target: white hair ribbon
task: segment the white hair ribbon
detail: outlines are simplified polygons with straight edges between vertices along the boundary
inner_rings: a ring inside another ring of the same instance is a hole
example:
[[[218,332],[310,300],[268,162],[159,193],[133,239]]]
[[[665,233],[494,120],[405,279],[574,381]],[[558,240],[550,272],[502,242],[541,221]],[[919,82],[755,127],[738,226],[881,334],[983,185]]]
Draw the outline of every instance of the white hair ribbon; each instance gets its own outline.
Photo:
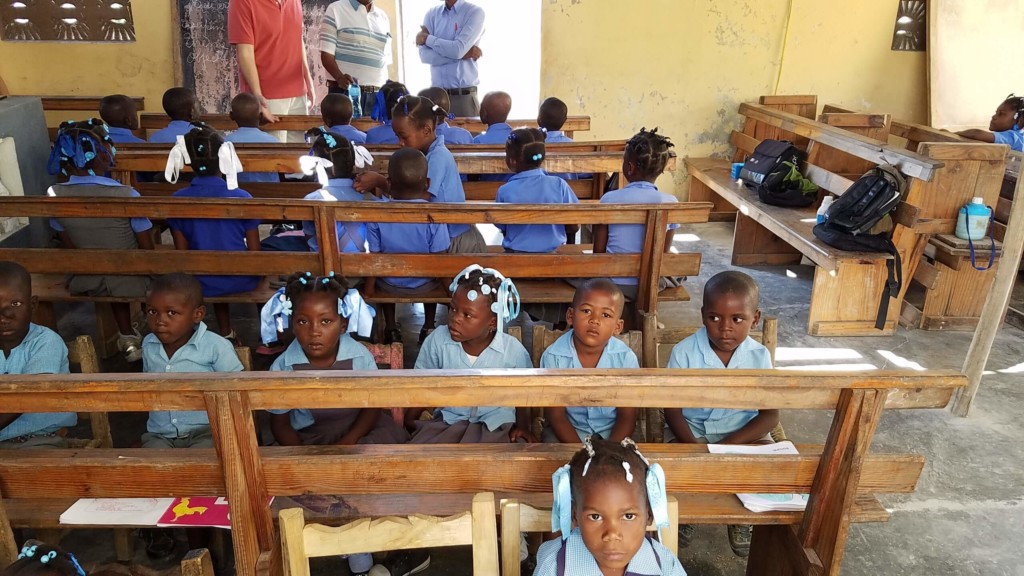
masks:
[[[354,289],[349,289],[343,298],[339,299],[339,306],[338,311],[340,315],[348,320],[347,332],[356,333],[361,336],[367,337],[372,334],[372,326],[376,311],[363,300],[358,290]]]
[[[551,517],[552,532],[560,532],[563,540],[569,537],[572,526],[571,520],[572,516],[572,502],[570,478],[570,465],[566,464],[558,469],[552,476],[553,498]]]
[[[218,151],[219,165],[220,172],[225,176],[227,183],[227,189],[233,190],[238,188],[237,174],[243,172],[243,168],[236,153],[232,142],[226,141],[220,146]]]
[[[323,187],[327,187],[329,179],[325,168],[330,168],[334,166],[330,160],[316,156],[306,155],[302,155],[299,159],[302,172],[307,175],[312,175],[315,171],[319,184]]]
[[[517,289],[512,280],[507,278],[498,271],[492,268],[485,268],[477,264],[472,264],[459,273],[450,284],[449,291],[454,294],[459,287],[459,281],[464,278],[468,279],[471,273],[478,270],[485,274],[494,276],[500,283],[494,291],[494,301],[491,305],[491,311],[497,315],[497,332],[503,332],[505,324],[513,320],[519,316],[521,309],[520,297]],[[476,299],[475,289],[471,289],[468,296],[471,301]],[[481,285],[481,291],[485,295],[492,294],[489,285],[486,292]]]
[[[357,145],[353,143],[354,159],[354,164],[356,168],[362,168],[372,166],[374,160],[372,154],[365,147]]]
[[[176,141],[169,154],[164,174],[165,178],[168,182],[173,184],[177,182],[179,174],[185,165],[190,165],[191,161],[187,149],[185,142],[184,135],[177,135]]]

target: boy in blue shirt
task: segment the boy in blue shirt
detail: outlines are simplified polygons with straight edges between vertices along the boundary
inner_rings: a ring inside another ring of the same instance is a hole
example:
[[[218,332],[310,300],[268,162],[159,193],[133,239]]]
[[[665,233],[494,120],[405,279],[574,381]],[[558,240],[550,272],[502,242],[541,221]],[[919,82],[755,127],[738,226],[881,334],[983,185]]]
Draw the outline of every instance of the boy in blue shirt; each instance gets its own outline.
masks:
[[[330,132],[342,135],[352,143],[365,144],[367,139],[367,134],[352,126],[353,108],[352,100],[344,94],[327,94],[321,103],[321,114],[324,124]]]
[[[48,328],[31,323],[31,317],[38,301],[31,292],[31,276],[25,268],[15,262],[0,262],[0,375],[55,374],[69,374],[66,346],[60,336]],[[0,410],[0,449],[53,448],[68,447],[63,432],[77,423],[77,413],[11,413]]]
[[[381,223],[369,222],[367,226],[367,238],[371,253],[402,253],[406,254],[441,253],[448,251],[450,240],[447,225],[432,223]],[[398,203],[427,203],[430,196],[428,191],[427,160],[421,151],[411,148],[403,148],[393,154],[388,167],[391,201]],[[373,298],[376,290],[399,295],[417,295],[427,293],[440,285],[437,279],[390,277],[376,279],[371,277],[366,279],[364,289],[367,299]],[[395,320],[395,304],[383,304],[382,308],[385,318],[385,342],[401,342],[402,336]],[[425,306],[425,318],[421,341],[434,326],[436,306]]]
[[[573,368],[639,368],[638,358],[625,343],[614,337],[623,330],[622,314],[624,303],[623,294],[616,284],[606,279],[590,279],[576,289],[572,305],[566,313],[566,322],[571,328],[546,349],[541,358],[540,368]],[[636,408],[586,407],[545,407],[546,423],[542,438],[543,442],[555,442],[577,444],[588,436],[597,435],[617,443],[634,432],[637,413]]]
[[[192,90],[182,87],[174,87],[165,92],[162,99],[162,105],[170,120],[168,126],[151,134],[149,138],[149,143],[175,143],[177,136],[186,134],[191,128],[193,123],[199,119],[196,97]]]
[[[537,121],[538,125],[546,134],[546,143],[550,144],[557,143],[570,143],[574,141],[564,133],[562,129],[567,119],[568,109],[564,101],[554,97],[549,97],[540,105]],[[564,173],[562,174],[551,174],[567,181],[578,180],[581,176],[586,178],[592,177],[588,174],[581,175]]]
[[[755,281],[743,272],[727,271],[713,276],[705,285],[701,313],[704,326],[696,333],[678,343],[672,351],[667,368],[736,369],[772,369],[769,350],[749,337],[749,330],[760,321],[761,313],[758,306],[759,290]],[[770,432],[779,422],[779,410],[743,410],[716,408],[664,409],[666,425],[665,442],[740,444],[755,444],[772,443]],[[737,556],[746,557],[750,546],[750,526],[730,525],[728,530],[730,545]],[[692,536],[692,526],[682,525],[680,535],[685,542]]]
[[[260,101],[251,93],[243,92],[235,96],[231,102],[230,118],[237,124],[238,129],[225,135],[225,140],[234,143],[281,143],[278,139],[271,134],[260,129]],[[271,172],[241,172],[237,177],[239,182],[262,182],[275,183],[280,182],[279,174]]]
[[[970,139],[989,143],[1006,144],[1016,151],[1024,151],[1024,98],[1010,94],[997,108],[990,121],[989,131],[977,129],[970,129],[958,132],[957,134]]]
[[[108,134],[113,142],[117,144],[126,143],[144,143],[144,140],[136,136],[133,131],[139,129],[139,122],[136,103],[132,98],[122,94],[104,96],[99,102],[99,113],[102,120],[107,124]]]
[[[450,97],[446,90],[438,87],[431,87],[418,92],[418,96],[429,99],[436,105],[443,109],[448,117],[434,129],[437,135],[443,136],[446,145],[468,145],[473,143],[473,135],[467,130],[461,127],[451,126],[448,122],[448,118],[454,117],[450,115],[451,109]]]

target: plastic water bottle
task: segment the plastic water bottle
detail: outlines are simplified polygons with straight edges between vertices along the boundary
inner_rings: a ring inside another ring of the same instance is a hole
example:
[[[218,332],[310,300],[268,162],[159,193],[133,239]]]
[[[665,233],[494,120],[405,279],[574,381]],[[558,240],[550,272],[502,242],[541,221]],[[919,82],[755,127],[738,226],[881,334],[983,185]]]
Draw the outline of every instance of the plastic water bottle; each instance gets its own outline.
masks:
[[[353,104],[353,117],[358,118],[363,116],[363,112],[361,104],[362,101],[361,90],[355,78],[353,82],[348,89],[348,94]]]
[[[816,213],[816,223],[820,224],[824,223],[827,218],[827,213],[829,208],[834,201],[834,198],[830,195],[824,198],[821,205]]]
[[[960,239],[973,241],[985,238],[989,225],[992,214],[991,209],[984,204],[983,198],[979,197],[974,197],[971,203],[965,205],[959,210],[955,232],[955,235]]]

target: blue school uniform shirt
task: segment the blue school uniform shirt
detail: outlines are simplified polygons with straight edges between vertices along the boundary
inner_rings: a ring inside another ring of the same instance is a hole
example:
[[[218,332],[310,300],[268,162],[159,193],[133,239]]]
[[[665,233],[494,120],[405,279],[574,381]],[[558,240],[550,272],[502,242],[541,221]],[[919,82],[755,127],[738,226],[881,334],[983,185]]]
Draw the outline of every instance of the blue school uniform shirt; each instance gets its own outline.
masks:
[[[588,435],[599,434],[604,438],[608,438],[616,420],[616,407],[567,407],[566,412],[581,441]],[[540,363],[540,368],[565,369],[581,369],[582,367],[575,349],[571,328],[544,351]],[[612,337],[607,344],[596,367],[598,370],[611,368],[622,369],[640,368],[637,357],[627,345],[616,337]]]
[[[383,223],[369,222],[367,226],[367,239],[370,252],[390,254],[425,254],[446,252],[451,244],[446,225],[431,223]],[[384,277],[384,281],[394,286],[404,288],[416,288],[426,284],[432,280],[428,278],[394,277]],[[426,200],[389,200],[395,202],[426,203]]]
[[[65,185],[78,185],[87,184],[116,187],[124,186],[124,184],[107,177],[89,175],[85,176],[71,175]],[[148,218],[142,217],[130,218],[130,225],[134,233],[140,233],[152,229],[152,223]],[[51,218],[49,224],[52,229],[58,232],[64,231],[64,228],[56,218]],[[140,194],[133,188],[130,193],[131,198],[140,197]]]
[[[338,202],[381,201],[371,194],[363,194],[355,190],[353,179],[329,179],[328,184],[323,190],[317,190],[305,196],[305,200],[331,200],[325,195],[326,191]],[[336,222],[336,231],[341,251],[348,253],[361,253],[366,251],[366,224],[357,222]],[[306,220],[302,226],[303,232],[307,238],[307,243],[311,251],[319,252],[315,223]]]
[[[340,124],[329,127],[329,131],[343,136],[351,142],[358,144],[365,144],[367,141],[367,133],[359,130],[350,124],[341,125]]]
[[[546,138],[545,142],[548,144],[563,143],[571,143],[575,141],[573,139],[565,135],[563,131],[551,131],[546,133]],[[567,181],[573,181],[578,180],[581,178],[588,178],[592,176],[588,174],[558,173],[556,174],[551,174]]]
[[[187,342],[169,358],[162,344],[154,333],[146,335],[142,342],[144,372],[149,373],[235,372],[243,371],[243,367],[232,344],[224,338],[208,330],[204,322],[200,322],[195,327],[194,332]],[[170,438],[178,438],[183,437],[209,426],[208,414],[204,411],[150,411],[147,423],[147,432]]]
[[[579,528],[575,528],[566,540],[558,539],[543,543],[537,553],[537,562],[533,576],[597,576],[602,573],[596,560],[584,542]],[[686,576],[686,572],[676,556],[662,544],[647,536],[640,548],[630,561],[625,570],[625,576]]]
[[[512,175],[508,182],[499,188],[496,199],[496,203],[523,204],[578,204],[578,198],[566,182],[559,178],[546,174],[543,169],[537,168]],[[541,253],[550,253],[566,242],[565,226],[560,224],[518,224],[514,225],[498,224],[497,227],[504,235],[502,246],[507,249],[520,252]]]
[[[69,370],[66,346],[58,334],[48,328],[30,322],[28,332],[23,340],[6,355],[0,350],[0,374],[5,375],[55,374],[68,374]],[[48,434],[77,424],[77,412],[68,413],[24,413],[0,430],[0,442],[28,435]]]
[[[377,366],[372,355],[365,347],[354,340],[346,332],[340,336],[338,351],[336,357],[336,361],[352,360],[352,370],[378,370]],[[270,367],[270,371],[294,371],[294,365],[309,364],[308,358],[297,339],[292,341],[284,353],[275,360]],[[291,425],[294,430],[300,430],[315,424],[315,419],[309,409],[298,409],[286,410],[272,409],[267,411],[273,414],[288,414]]]
[[[236,130],[225,135],[225,140],[236,144],[243,143],[281,143],[276,137],[255,127],[240,127]],[[238,182],[270,182],[275,183],[280,182],[279,174],[272,172],[243,172],[238,174]]]
[[[512,127],[506,123],[499,123],[488,126],[486,131],[473,138],[473,144],[505,144],[512,131]],[[505,182],[512,176],[509,174],[484,174],[479,177],[479,181],[500,182]]]
[[[399,140],[394,130],[390,120],[380,125],[372,128],[366,132],[365,144],[395,145],[399,144]]]
[[[431,196],[430,202],[455,203],[465,203],[465,193],[454,156],[445,146],[445,138],[439,134],[431,144],[426,155],[428,163],[428,177],[430,181],[429,192]],[[449,238],[454,239],[470,229],[470,224],[447,224]]]
[[[725,366],[712,348],[705,327],[701,327],[697,332],[678,343],[673,347],[667,368],[720,369],[772,369],[772,364],[769,350],[748,336],[735,350],[728,366]],[[695,437],[705,437],[716,441],[740,429],[758,415],[758,410],[742,410],[715,408],[686,408],[681,411]]]
[[[646,204],[675,203],[679,201],[673,196],[660,192],[656,186],[649,182],[632,182],[623,188],[608,192],[601,198],[600,203],[605,204]],[[645,227],[641,224],[613,224],[608,226],[608,240],[606,254],[624,254],[641,253],[643,249],[645,233]],[[638,285],[638,278],[611,278],[616,283],[622,285]],[[678,228],[679,224],[670,224],[667,229],[672,230]]]
[[[447,121],[435,127],[436,134],[444,137],[445,145],[468,145],[473,144],[473,136],[469,131],[463,128],[450,125]]]
[[[491,342],[474,361],[468,356],[461,344],[452,339],[447,326],[439,326],[423,342],[415,363],[415,369],[443,369],[448,370],[504,368],[509,369],[519,368],[528,369],[533,367],[530,355],[518,340],[502,332],[497,332]],[[508,423],[516,423],[515,407],[444,407],[439,409],[445,423],[450,425],[462,421],[468,421],[472,423],[483,422],[489,430],[493,431]]]
[[[179,120],[172,120],[166,128],[158,130],[149,136],[149,143],[175,143],[177,136],[184,135],[190,131],[193,126],[191,122]]]
[[[449,89],[479,86],[479,70],[477,61],[461,59],[472,46],[478,45],[484,33],[485,14],[482,8],[465,0],[459,0],[450,9],[444,5],[432,7],[425,16],[423,25],[430,33],[424,46],[419,46],[419,54],[422,62],[431,66],[431,86]]]
[[[258,229],[260,220],[226,219],[206,219],[172,218],[167,221],[170,228],[180,232],[187,238],[189,250],[247,251],[245,235],[248,230]],[[241,189],[229,190],[226,183],[222,178],[213,176],[200,176],[193,179],[190,186],[174,193],[172,197],[211,198],[251,198],[250,194]],[[257,276],[196,276],[203,287],[203,296],[215,296],[250,291],[257,287],[261,279]]]
[[[145,143],[145,140],[137,136],[130,130],[126,128],[108,126],[108,134],[113,142],[116,144],[125,143]]]
[[[1006,144],[1010,146],[1012,150],[1019,151],[1024,151],[1024,130],[1011,129],[1006,131],[996,132],[993,133],[995,143],[1002,144]]]

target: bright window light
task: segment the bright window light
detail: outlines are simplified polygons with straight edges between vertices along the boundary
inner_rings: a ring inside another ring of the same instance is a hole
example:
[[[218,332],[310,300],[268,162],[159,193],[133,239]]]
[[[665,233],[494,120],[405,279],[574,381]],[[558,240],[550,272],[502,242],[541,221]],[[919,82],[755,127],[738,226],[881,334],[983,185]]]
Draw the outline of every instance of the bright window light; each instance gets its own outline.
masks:
[[[811,360],[817,361],[828,360],[852,360],[861,359],[862,355],[853,349],[835,348],[817,348],[795,347],[776,347],[776,362],[806,361]]]
[[[782,370],[801,371],[823,371],[846,372],[855,372],[877,370],[877,367],[871,364],[862,363],[860,364],[825,364],[779,367],[778,369]]]
[[[878,354],[897,367],[911,369],[919,371],[924,371],[925,369],[921,364],[898,355],[888,350],[877,350]]]

